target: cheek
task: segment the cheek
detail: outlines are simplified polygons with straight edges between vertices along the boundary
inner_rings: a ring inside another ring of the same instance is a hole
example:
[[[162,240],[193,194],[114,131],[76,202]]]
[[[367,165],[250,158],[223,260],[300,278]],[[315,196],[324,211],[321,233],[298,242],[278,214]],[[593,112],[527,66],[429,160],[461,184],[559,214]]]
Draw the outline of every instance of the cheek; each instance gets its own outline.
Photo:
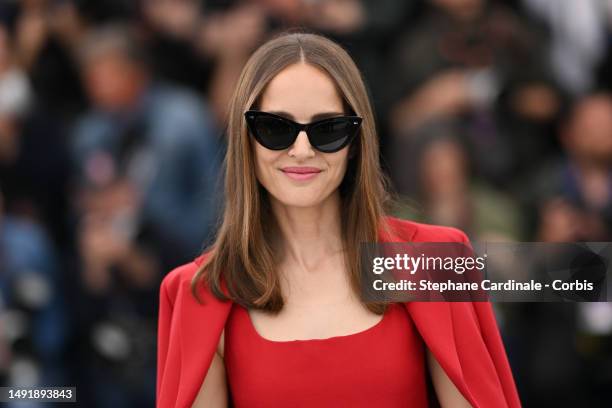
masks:
[[[333,154],[339,156],[331,158],[328,162],[331,172],[330,176],[333,180],[333,184],[337,187],[341,182],[345,175],[347,169],[348,163],[348,149]]]
[[[255,171],[257,179],[264,187],[268,186],[276,168],[275,164],[279,157],[280,153],[275,151],[269,150],[262,147],[257,144],[254,145],[255,161]]]

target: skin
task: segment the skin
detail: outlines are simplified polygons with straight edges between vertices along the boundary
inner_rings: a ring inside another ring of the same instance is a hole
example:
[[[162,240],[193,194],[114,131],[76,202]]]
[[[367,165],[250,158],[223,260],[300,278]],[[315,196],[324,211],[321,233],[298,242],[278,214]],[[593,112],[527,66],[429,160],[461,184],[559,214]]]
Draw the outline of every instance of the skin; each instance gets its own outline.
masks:
[[[83,73],[84,84],[91,101],[99,108],[110,111],[131,110],[138,101],[148,80],[146,72],[138,64],[131,62],[125,57],[119,53],[109,52],[93,58],[85,63]]]
[[[279,268],[282,289],[286,297],[285,306],[279,314],[273,315],[257,310],[250,310],[249,314],[255,328],[261,337],[273,341],[321,339],[360,332],[377,324],[383,318],[365,308],[350,288],[341,250],[340,203],[338,188],[345,174],[348,160],[348,147],[334,153],[322,153],[312,148],[305,133],[301,131],[292,147],[281,151],[268,150],[254,141],[257,178],[270,194],[272,206],[283,238],[278,248],[283,255]],[[332,79],[320,69],[304,63],[288,66],[270,82],[262,96],[260,110],[279,113],[301,123],[307,123],[324,114],[337,115],[342,114],[342,100]],[[223,361],[224,334],[222,334],[211,366],[193,407],[227,407],[227,386]],[[428,357],[436,388],[444,407],[470,407],[434,359]],[[316,167],[322,171],[308,181],[295,181],[280,170],[287,166],[301,166]]]

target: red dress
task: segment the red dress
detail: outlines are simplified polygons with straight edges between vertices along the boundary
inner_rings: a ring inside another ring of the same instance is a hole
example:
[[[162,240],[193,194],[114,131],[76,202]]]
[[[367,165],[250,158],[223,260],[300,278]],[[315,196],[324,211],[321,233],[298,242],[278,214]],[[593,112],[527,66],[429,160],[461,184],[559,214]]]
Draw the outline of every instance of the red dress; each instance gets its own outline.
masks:
[[[487,302],[405,302],[404,306],[424,343],[457,388],[474,408],[520,408],[521,404],[491,304]],[[190,291],[191,279],[208,255],[204,254],[193,261],[175,268],[164,279],[160,288],[157,365],[156,408],[191,408],[210,366],[233,303],[218,300],[208,288],[200,286],[198,292],[203,303],[197,302]],[[391,232],[380,231],[379,242],[461,242],[469,246],[468,237],[458,229],[424,224],[385,216],[386,224],[392,228]],[[432,390],[430,402],[433,408],[438,406],[437,396]],[[354,357],[359,360],[369,353],[362,353]],[[372,377],[366,370],[362,375]]]
[[[226,323],[224,353],[228,382],[235,408],[280,407],[405,407],[420,408],[428,406],[425,372],[424,346],[405,308],[400,304],[391,304],[379,322],[375,325],[358,333],[324,339],[277,341],[265,339],[257,332],[245,308],[235,303]]]

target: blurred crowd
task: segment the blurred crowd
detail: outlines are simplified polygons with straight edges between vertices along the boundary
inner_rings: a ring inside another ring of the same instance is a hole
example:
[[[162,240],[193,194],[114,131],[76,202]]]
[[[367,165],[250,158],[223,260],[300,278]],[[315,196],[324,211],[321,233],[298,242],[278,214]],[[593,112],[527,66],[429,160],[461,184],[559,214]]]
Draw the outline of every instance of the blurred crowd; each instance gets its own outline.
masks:
[[[165,272],[194,258],[214,234],[214,226],[222,205],[222,162],[226,143],[224,125],[228,102],[240,71],[252,51],[268,38],[288,28],[299,27],[322,33],[345,45],[364,74],[375,109],[384,169],[390,174],[398,198],[394,213],[405,218],[463,228],[473,241],[612,241],[612,0],[0,0],[0,377],[2,385],[77,386],[78,403],[90,407],[154,407],[158,287]],[[610,304],[495,304],[524,406],[609,406],[612,402],[612,310]]]

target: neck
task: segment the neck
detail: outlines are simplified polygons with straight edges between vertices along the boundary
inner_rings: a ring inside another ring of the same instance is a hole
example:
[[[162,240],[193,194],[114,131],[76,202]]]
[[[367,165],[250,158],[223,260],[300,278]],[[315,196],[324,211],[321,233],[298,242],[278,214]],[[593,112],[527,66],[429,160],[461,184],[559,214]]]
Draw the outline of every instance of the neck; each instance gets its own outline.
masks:
[[[341,203],[339,193],[336,191],[321,203],[315,206],[303,207],[287,206],[273,199],[271,204],[280,231],[281,243],[281,264],[295,265],[307,272],[316,272],[321,261],[332,256],[336,256],[342,252],[343,247],[341,231],[341,216],[340,211]]]

